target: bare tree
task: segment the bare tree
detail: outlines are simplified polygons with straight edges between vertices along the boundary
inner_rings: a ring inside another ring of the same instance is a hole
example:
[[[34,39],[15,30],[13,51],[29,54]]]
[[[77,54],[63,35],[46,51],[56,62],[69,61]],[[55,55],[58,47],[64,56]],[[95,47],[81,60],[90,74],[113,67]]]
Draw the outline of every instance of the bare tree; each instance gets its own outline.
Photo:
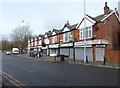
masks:
[[[13,30],[12,29],[12,34],[11,34],[13,39],[14,45],[13,43],[13,47],[26,48],[27,48],[28,39],[32,34],[31,35],[31,31],[30,29],[29,31],[30,27],[29,25],[25,25],[23,26],[19,26]]]

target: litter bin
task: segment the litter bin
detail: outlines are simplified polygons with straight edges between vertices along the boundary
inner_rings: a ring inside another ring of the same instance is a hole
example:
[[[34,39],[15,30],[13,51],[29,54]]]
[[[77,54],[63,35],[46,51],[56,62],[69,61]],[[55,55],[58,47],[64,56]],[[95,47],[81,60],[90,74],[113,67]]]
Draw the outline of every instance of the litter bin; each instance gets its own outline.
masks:
[[[64,55],[61,55],[61,61],[64,61]]]

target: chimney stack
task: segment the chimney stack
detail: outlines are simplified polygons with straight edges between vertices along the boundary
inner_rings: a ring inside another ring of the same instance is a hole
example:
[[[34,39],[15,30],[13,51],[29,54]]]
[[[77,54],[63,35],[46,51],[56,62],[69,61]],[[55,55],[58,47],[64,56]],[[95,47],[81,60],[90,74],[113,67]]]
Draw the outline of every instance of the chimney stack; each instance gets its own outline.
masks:
[[[109,14],[109,7],[107,6],[107,2],[105,2],[104,12],[104,16],[105,15]]]
[[[51,33],[50,29],[48,32],[49,33]]]
[[[69,25],[69,21],[67,21],[68,26]]]

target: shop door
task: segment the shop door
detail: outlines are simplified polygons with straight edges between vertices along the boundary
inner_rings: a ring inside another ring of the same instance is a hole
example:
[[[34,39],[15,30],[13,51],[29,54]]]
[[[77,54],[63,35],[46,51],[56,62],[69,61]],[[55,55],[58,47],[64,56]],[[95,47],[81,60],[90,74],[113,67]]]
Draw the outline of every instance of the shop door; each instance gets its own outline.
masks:
[[[96,49],[96,61],[104,61],[104,48],[98,47]]]

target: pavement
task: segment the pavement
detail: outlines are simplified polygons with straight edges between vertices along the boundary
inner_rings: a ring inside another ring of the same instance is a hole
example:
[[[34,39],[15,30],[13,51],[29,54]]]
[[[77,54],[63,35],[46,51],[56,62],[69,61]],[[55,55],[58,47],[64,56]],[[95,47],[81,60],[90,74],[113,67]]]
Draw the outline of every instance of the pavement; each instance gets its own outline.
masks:
[[[56,63],[61,63],[65,62],[63,63],[74,64],[79,64],[93,66],[102,67],[107,68],[116,69],[120,70],[120,64],[116,64],[108,62],[105,62],[105,65],[104,62],[101,61],[97,62],[91,62],[85,63],[82,61],[77,61],[79,60],[73,61],[73,59],[65,57],[65,61],[61,61],[60,57],[47,56],[43,56],[41,57],[35,57],[36,60],[40,61],[44,61]],[[30,58],[34,58],[32,57],[30,57],[26,54],[20,54],[19,56]]]

